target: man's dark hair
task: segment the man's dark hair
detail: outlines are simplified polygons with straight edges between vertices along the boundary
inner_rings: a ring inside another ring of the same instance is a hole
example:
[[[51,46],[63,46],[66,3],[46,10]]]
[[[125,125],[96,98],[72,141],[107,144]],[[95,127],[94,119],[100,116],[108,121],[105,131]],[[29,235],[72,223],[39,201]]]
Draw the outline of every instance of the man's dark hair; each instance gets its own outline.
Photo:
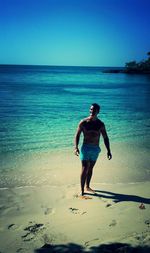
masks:
[[[97,103],[93,103],[92,106],[97,110],[98,114],[100,110],[100,107]]]

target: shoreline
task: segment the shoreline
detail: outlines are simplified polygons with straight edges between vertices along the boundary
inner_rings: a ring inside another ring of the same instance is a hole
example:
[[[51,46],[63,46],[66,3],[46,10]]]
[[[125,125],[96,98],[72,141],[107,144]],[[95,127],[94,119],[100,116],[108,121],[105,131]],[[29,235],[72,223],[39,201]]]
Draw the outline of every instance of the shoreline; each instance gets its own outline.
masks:
[[[0,188],[7,188],[26,186],[54,185],[73,184],[78,184],[81,168],[81,163],[79,157],[75,156],[72,149],[68,149],[68,150],[37,153],[15,154],[7,154],[0,156],[2,162],[1,167]],[[150,164],[149,152],[149,143],[145,144],[145,140],[140,139],[142,140],[137,142],[112,143],[111,148],[113,157],[110,161],[107,159],[107,155],[105,147],[103,143],[100,145],[102,150],[96,163],[94,170],[94,174],[92,179],[94,183],[129,183],[149,181],[150,179],[150,175],[149,168],[148,164]]]

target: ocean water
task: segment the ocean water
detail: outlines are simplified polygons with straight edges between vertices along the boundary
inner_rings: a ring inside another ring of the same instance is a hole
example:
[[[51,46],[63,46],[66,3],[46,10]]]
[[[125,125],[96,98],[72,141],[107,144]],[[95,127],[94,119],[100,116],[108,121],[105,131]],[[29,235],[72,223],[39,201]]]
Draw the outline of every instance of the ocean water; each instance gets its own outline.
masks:
[[[146,75],[132,75],[120,73],[119,74],[103,73],[102,70],[109,68],[93,67],[69,67],[47,66],[34,66],[0,65],[0,153],[17,152],[37,152],[42,151],[72,149],[73,145],[74,137],[78,123],[83,118],[89,115],[89,108],[91,104],[95,102],[101,105],[100,119],[105,123],[109,137],[111,142],[125,142],[132,139],[145,138],[149,143],[150,139],[150,109],[149,105],[150,89],[150,76]]]

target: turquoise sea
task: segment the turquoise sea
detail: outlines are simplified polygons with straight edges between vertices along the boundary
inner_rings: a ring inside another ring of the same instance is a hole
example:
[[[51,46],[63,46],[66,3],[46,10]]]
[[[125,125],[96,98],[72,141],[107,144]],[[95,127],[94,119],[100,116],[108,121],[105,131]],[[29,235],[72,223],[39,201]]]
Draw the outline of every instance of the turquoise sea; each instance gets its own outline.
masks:
[[[101,112],[99,116],[105,123],[111,142],[124,142],[134,138],[146,138],[148,143],[150,140],[150,109],[149,105],[150,89],[150,76],[146,75],[138,75],[103,73],[102,71],[109,68],[95,67],[79,67],[45,66],[2,65],[0,66],[0,153],[17,152],[33,152],[55,150],[72,149],[76,129],[78,124],[81,119],[89,115],[89,108],[91,104],[95,102],[101,105]]]

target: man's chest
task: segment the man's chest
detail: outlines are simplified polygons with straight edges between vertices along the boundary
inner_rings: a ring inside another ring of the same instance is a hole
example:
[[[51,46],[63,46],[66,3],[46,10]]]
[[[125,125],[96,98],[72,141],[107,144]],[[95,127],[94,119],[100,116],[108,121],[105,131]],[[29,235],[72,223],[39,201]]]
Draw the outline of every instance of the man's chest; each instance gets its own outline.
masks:
[[[83,127],[84,131],[87,131],[85,132],[89,131],[100,132],[100,127],[101,129],[100,122],[98,121],[86,121],[83,123]]]

